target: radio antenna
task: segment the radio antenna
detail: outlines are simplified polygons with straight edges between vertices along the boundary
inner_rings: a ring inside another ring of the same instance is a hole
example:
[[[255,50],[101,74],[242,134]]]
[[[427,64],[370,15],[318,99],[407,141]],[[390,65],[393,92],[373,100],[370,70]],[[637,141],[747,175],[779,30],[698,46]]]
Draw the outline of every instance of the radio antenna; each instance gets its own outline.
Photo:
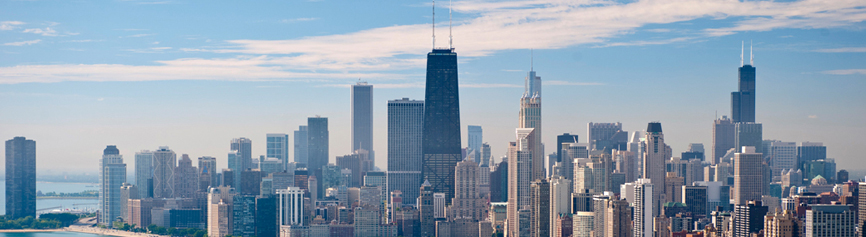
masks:
[[[449,0],[449,49],[453,49],[453,45],[452,30],[452,7],[451,0]]]
[[[432,45],[435,50],[435,0],[432,0]]]

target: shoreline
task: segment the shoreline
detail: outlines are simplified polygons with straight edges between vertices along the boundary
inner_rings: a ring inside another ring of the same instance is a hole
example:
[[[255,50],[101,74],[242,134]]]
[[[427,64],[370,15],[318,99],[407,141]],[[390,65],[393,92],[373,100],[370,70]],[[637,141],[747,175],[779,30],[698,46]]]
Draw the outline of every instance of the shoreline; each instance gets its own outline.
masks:
[[[126,237],[164,237],[163,235],[159,235],[144,233],[140,233],[110,229],[103,229],[95,227],[85,227],[72,225],[61,230],[64,231],[75,232],[92,234],[113,236]]]

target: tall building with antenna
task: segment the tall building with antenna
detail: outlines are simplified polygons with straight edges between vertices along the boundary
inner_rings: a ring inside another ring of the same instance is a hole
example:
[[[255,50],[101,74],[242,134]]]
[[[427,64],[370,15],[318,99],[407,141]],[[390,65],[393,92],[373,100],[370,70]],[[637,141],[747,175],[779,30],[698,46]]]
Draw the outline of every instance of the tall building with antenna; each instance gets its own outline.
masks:
[[[443,49],[435,47],[435,17],[434,20],[433,49],[427,56],[427,68],[422,139],[422,175],[431,185],[433,192],[445,193],[445,200],[450,201],[454,196],[454,177],[455,167],[462,157],[461,143],[457,55],[452,47]],[[435,15],[435,1],[434,3],[434,17]]]
[[[756,93],[755,88],[756,74],[756,70],[754,66],[754,58],[752,52],[752,47],[750,44],[750,64],[744,64],[744,42],[741,49],[741,67],[738,69],[739,73],[739,90],[731,93],[732,122],[736,123],[743,122],[755,122],[755,97]]]
[[[539,148],[532,150],[531,158],[532,180],[541,179],[545,179],[544,157],[543,159],[544,152],[541,145],[542,132],[541,129],[542,122],[541,109],[541,78],[536,75],[531,56],[531,68],[525,79],[525,91],[520,100],[519,123],[517,128],[534,128],[534,132],[536,138],[532,147]]]

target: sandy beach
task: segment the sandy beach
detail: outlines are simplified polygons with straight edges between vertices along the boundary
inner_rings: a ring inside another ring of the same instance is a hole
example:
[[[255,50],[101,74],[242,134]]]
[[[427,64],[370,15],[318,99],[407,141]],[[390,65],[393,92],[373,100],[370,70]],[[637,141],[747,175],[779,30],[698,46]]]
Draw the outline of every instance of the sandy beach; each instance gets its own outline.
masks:
[[[144,233],[140,233],[124,231],[109,229],[104,229],[95,227],[91,227],[77,226],[74,225],[69,227],[62,229],[64,231],[68,231],[86,233],[95,234],[116,236],[129,237],[161,237],[164,235],[159,235]]]

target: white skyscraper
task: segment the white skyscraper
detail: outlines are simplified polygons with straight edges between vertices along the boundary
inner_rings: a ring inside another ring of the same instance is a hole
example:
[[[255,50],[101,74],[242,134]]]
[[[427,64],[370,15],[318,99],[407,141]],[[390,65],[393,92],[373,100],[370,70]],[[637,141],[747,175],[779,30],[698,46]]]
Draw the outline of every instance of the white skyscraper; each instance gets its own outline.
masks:
[[[525,79],[525,91],[520,101],[519,122],[518,128],[534,128],[535,139],[532,152],[531,166],[532,176],[530,180],[545,179],[546,174],[544,164],[544,156],[543,146],[541,145],[542,131],[541,84],[541,78],[537,76],[534,70],[531,70]]]
[[[276,190],[280,198],[279,203],[280,226],[300,226],[305,225],[304,218],[304,193],[305,191],[298,187],[289,187],[286,189],[282,189]]]
[[[532,180],[532,175],[533,155],[536,154],[537,137],[534,128],[518,128],[516,131],[517,142],[513,142],[509,144],[508,157],[508,177],[508,206],[507,215],[509,232],[519,230],[519,211],[530,204],[530,184]],[[516,234],[517,232],[511,233]]]
[[[177,164],[176,153],[165,146],[161,146],[160,149],[153,152],[153,198],[170,198],[174,197],[174,170]]]
[[[571,214],[571,201],[572,188],[571,181],[561,176],[557,176],[549,178],[550,190],[550,220],[556,220],[562,214]],[[555,230],[556,221],[550,221],[551,225],[550,230]]]
[[[634,208],[633,237],[653,237],[653,218],[655,210],[654,209],[656,200],[653,200],[654,196],[654,182],[648,179],[638,179],[634,184],[634,197],[633,206]]]
[[[100,202],[100,214],[99,223],[109,226],[120,216],[121,205],[120,201],[121,197],[121,187],[126,181],[126,164],[123,163],[122,155],[119,154],[119,150],[114,145],[110,145],[105,148],[103,157],[100,161],[100,167],[101,173],[100,177],[101,185],[99,194]]]
[[[288,134],[280,133],[267,133],[266,136],[266,157],[271,158],[276,158],[280,160],[283,166],[282,170],[286,170],[285,166],[290,162],[289,157],[289,138]]]

